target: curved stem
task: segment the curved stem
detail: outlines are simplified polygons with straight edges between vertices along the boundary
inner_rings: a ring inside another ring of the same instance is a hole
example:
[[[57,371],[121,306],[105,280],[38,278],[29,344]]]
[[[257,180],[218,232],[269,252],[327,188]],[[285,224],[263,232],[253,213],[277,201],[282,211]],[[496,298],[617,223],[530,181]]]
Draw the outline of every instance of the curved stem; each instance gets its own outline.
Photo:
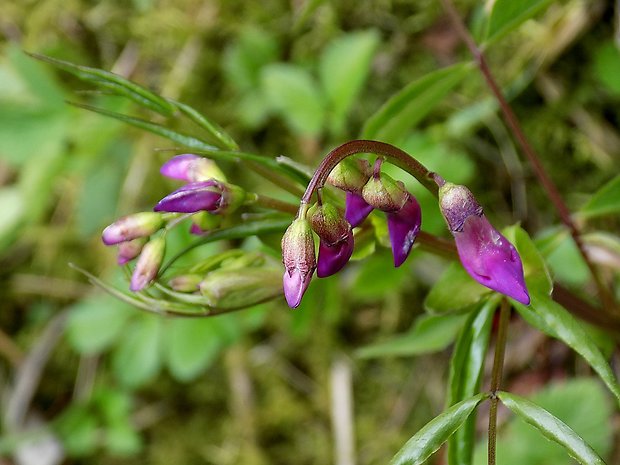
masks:
[[[336,166],[341,161],[350,156],[361,153],[371,153],[378,154],[390,159],[390,162],[411,174],[426,188],[437,197],[438,188],[433,179],[433,173],[411,156],[404,151],[390,144],[382,142],[370,140],[354,140],[345,143],[335,148],[327,154],[315,172],[301,200],[302,204],[309,204],[316,189],[323,187],[329,174]]]
[[[483,51],[479,48],[450,0],[442,0],[443,5],[457,31],[469,49],[488,86],[498,103],[508,127],[521,147],[536,175],[558,213],[561,220],[568,228],[581,256],[587,265],[596,285],[598,293],[605,307],[613,312],[618,310],[614,297],[599,275],[596,268],[586,253],[579,230],[572,219],[570,211],[564,202],[559,191],[542,164],[540,157],[529,142],[516,116],[504,96],[493,76],[487,62]]]
[[[510,306],[506,298],[503,298],[501,302],[498,333],[496,342],[492,373],[490,390],[491,394],[489,417],[488,440],[488,465],[495,465],[496,461],[496,440],[498,399],[497,394],[501,386],[505,350],[510,312]]]

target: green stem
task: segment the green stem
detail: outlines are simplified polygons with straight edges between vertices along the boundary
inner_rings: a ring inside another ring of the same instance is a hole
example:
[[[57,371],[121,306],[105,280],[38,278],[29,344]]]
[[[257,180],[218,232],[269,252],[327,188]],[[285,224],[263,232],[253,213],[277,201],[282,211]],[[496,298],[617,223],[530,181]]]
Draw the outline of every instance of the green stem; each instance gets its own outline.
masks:
[[[474,59],[488,86],[498,103],[506,123],[522,149],[541,184],[558,213],[561,220],[567,227],[575,244],[588,267],[598,291],[599,296],[607,309],[613,312],[619,312],[614,297],[599,275],[597,270],[585,251],[580,232],[572,219],[570,211],[564,202],[559,191],[542,164],[540,157],[528,140],[516,116],[504,96],[492,74],[482,50],[479,48],[450,0],[442,0],[443,5],[457,31],[467,46]]]
[[[327,154],[315,172],[301,200],[302,205],[310,203],[313,195],[316,190],[322,188],[326,181],[329,174],[336,166],[341,161],[350,156],[361,153],[371,153],[381,155],[390,159],[390,162],[411,174],[426,188],[434,195],[438,196],[438,188],[433,179],[433,173],[411,156],[402,150],[390,144],[382,142],[370,140],[353,140],[338,146]]]
[[[506,298],[503,298],[500,307],[499,328],[495,348],[490,390],[491,395],[489,416],[488,439],[488,465],[496,465],[496,440],[498,399],[497,394],[501,386],[505,350],[510,312],[510,305]]]
[[[262,207],[287,213],[296,214],[298,210],[298,206],[287,202],[284,202],[274,198],[260,194],[255,194],[255,198],[253,204]]]

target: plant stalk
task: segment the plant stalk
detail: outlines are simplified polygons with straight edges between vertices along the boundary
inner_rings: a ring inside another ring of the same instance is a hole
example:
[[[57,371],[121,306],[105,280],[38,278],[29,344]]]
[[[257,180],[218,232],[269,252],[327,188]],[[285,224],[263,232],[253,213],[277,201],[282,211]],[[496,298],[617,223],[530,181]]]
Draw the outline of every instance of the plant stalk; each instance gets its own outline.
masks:
[[[499,325],[492,370],[490,392],[491,394],[490,403],[488,435],[488,465],[496,465],[496,442],[497,420],[497,409],[499,400],[497,393],[501,386],[505,349],[507,338],[507,331],[510,314],[510,305],[507,299],[503,298],[500,305]]]

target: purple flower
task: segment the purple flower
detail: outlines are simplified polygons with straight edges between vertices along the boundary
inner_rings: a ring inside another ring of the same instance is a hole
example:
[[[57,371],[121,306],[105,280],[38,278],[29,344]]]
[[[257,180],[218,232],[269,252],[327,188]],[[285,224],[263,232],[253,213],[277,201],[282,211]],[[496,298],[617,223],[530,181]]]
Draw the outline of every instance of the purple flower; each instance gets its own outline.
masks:
[[[137,257],[141,252],[148,239],[144,237],[140,237],[129,241],[119,243],[118,247],[118,251],[117,260],[118,265],[123,265],[127,263]]]
[[[161,174],[170,178],[182,180],[188,182],[200,182],[212,179],[217,179],[222,181],[226,180],[225,176],[214,161],[203,157],[191,154],[184,154],[176,156],[164,163],[160,169]]]
[[[282,256],[285,269],[283,277],[283,284],[284,294],[289,307],[294,308],[298,307],[305,292],[309,284],[313,273],[316,267],[316,263],[314,249],[314,241],[309,222],[305,219],[297,218],[288,228],[282,238]]]
[[[469,189],[464,186],[455,185],[451,183],[445,183],[439,190],[440,205],[442,213],[454,237],[461,262],[468,273],[479,283],[489,288],[512,298],[525,305],[529,305],[530,299],[525,282],[522,263],[518,253],[513,245],[489,223],[480,206]]]
[[[131,277],[130,286],[130,290],[134,292],[140,291],[149,285],[157,276],[160,267],[164,257],[165,247],[165,239],[162,237],[158,237],[148,242],[144,247],[138,259]]]
[[[158,202],[153,211],[160,211],[184,213],[194,213],[200,211],[216,212],[220,209],[222,201],[222,189],[219,182],[214,180],[208,180],[210,181],[189,183],[173,192]]]
[[[125,216],[105,228],[102,234],[102,241],[107,245],[112,245],[128,241],[142,237],[147,237],[162,228],[165,222],[160,214],[151,212],[142,212]]]
[[[339,241],[331,245],[321,239],[319,245],[319,255],[317,263],[317,276],[320,278],[331,276],[341,270],[348,262],[354,250],[354,241],[352,232],[349,228],[347,235]]]
[[[350,223],[351,227],[356,227],[363,222],[373,209],[373,207],[368,204],[361,195],[351,192],[346,192],[345,219]]]
[[[394,261],[394,266],[398,267],[403,264],[410,252],[414,242],[420,230],[421,224],[421,208],[415,197],[408,193],[408,199],[399,211],[391,213],[387,213],[387,218],[388,228]]]

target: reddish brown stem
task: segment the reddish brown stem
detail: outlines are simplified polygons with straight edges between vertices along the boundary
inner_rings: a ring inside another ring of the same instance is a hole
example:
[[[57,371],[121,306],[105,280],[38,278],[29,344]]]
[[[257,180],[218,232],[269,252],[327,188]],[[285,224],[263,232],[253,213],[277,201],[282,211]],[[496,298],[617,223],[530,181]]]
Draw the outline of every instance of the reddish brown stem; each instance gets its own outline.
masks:
[[[571,216],[570,211],[564,202],[559,191],[542,164],[541,159],[530,143],[522,129],[518,119],[503,94],[492,74],[482,50],[478,47],[455,8],[450,0],[442,0],[443,5],[454,26],[471,53],[489,88],[498,102],[506,123],[526,156],[536,175],[558,213],[561,220],[569,230],[572,238],[589,269],[597,288],[600,297],[605,307],[610,310],[615,311],[616,307],[613,297],[599,275],[594,265],[589,258],[586,252],[578,229]]]

